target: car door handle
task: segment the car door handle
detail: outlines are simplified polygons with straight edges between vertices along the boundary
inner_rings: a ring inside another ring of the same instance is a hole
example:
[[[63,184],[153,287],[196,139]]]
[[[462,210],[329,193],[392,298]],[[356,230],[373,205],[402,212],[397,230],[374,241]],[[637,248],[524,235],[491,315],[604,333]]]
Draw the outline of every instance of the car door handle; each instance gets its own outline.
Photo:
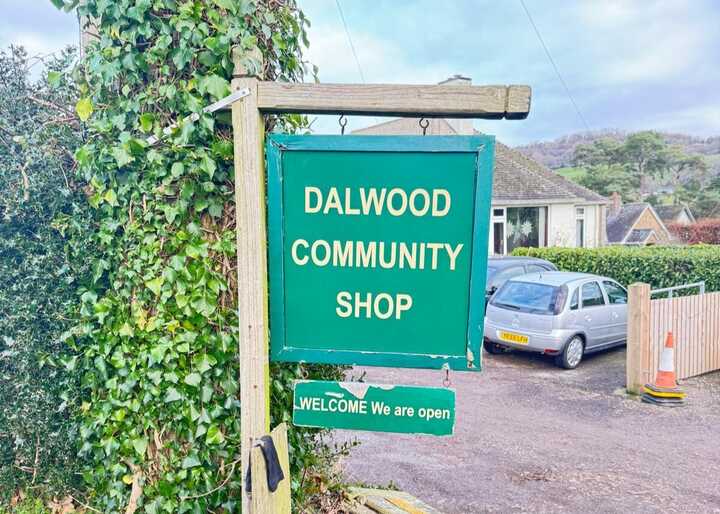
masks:
[[[615,312],[612,313],[612,317],[613,319],[617,319],[619,318],[619,314]]]
[[[587,315],[584,317],[585,321],[590,322],[592,321],[592,319],[590,315]]]

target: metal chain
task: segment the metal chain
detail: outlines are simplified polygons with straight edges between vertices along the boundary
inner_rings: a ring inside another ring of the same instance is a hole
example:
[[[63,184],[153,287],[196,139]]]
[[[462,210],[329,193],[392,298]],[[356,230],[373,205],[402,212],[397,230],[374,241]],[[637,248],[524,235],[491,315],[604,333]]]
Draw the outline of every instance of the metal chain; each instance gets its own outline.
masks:
[[[425,136],[426,134],[427,129],[429,125],[429,120],[428,120],[425,118],[421,118],[419,121],[419,125],[422,129],[422,135]]]
[[[344,135],[345,131],[345,128],[347,124],[347,119],[344,114],[341,114],[338,120],[338,122],[341,128],[341,135]]]

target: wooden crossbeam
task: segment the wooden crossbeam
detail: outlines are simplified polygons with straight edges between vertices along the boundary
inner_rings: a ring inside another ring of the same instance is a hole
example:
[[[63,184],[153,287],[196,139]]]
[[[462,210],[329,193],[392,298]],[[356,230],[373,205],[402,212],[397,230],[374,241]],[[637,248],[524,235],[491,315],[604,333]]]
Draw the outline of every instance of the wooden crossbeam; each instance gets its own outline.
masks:
[[[525,119],[530,111],[531,87],[522,85],[496,86],[401,85],[333,84],[259,82],[257,103],[260,110],[267,113],[343,114],[362,115],[379,115],[409,117],[429,117],[501,119]]]

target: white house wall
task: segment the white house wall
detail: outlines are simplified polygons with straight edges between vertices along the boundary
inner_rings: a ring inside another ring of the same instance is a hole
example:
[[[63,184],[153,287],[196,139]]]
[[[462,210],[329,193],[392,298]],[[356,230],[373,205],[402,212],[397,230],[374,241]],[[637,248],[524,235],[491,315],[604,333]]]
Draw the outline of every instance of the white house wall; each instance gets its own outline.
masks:
[[[575,247],[576,228],[575,204],[553,204],[549,206],[548,223],[548,246]]]
[[[547,238],[547,246],[576,247],[576,235],[577,207],[584,207],[585,231],[585,237],[584,246],[590,248],[604,245],[604,240],[601,236],[603,226],[601,218],[603,214],[601,206],[597,205],[567,204],[552,204],[539,207],[547,207],[548,211],[547,221],[548,225]],[[491,220],[489,239],[489,253],[493,255],[493,237]],[[511,207],[516,207],[517,205],[494,204],[492,208]]]

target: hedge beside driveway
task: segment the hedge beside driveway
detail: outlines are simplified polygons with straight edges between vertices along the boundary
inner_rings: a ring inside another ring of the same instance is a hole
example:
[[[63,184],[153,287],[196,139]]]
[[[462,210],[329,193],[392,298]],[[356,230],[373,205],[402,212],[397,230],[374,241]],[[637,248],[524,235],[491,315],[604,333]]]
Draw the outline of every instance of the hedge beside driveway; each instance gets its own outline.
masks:
[[[649,283],[655,289],[702,281],[706,282],[706,291],[720,291],[720,245],[696,245],[694,246],[659,247],[627,247],[611,246],[593,249],[581,248],[518,248],[513,251],[513,255],[538,257],[552,262],[562,271],[571,271],[591,273],[611,277],[626,286],[635,282]]]

